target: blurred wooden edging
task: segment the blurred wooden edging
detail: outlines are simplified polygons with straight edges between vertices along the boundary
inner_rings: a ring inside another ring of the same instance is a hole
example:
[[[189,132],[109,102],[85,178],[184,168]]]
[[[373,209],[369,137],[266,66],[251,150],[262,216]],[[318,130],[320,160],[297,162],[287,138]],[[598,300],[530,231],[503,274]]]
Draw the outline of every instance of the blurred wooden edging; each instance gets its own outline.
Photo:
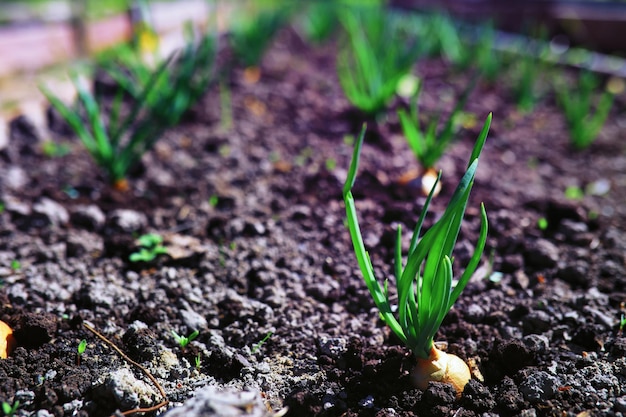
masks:
[[[12,27],[0,28],[0,77],[24,71],[35,71],[45,67],[77,58],[84,52],[88,54],[103,50],[121,42],[129,40],[132,34],[132,29],[129,15],[123,14],[92,22],[86,22],[82,30],[78,33],[77,27],[69,20],[38,25],[29,25],[22,27]],[[154,28],[160,35],[165,35],[181,27],[187,22],[201,25],[205,25],[210,17],[216,10],[204,0],[185,0],[174,3],[154,3],[151,7],[151,17]],[[81,51],[80,44],[84,44],[86,51]],[[80,32],[84,34],[83,39]]]
[[[500,29],[517,32],[527,30],[530,23],[540,23],[553,34],[564,34],[570,39],[570,43],[597,51],[614,53],[626,51],[626,3],[614,1],[600,2],[594,1],[534,0],[391,0],[393,5],[401,8],[428,11],[444,11],[454,16],[473,22],[492,19]]]
[[[92,54],[130,39],[132,35],[132,27],[129,14],[121,14],[96,21],[86,23],[79,28],[68,18],[46,23],[0,28],[0,150],[7,146],[10,134],[9,122],[19,116],[24,116],[36,131],[39,138],[44,140],[49,138],[45,114],[48,104],[38,89],[38,84],[44,84],[62,99],[70,102],[75,94],[74,88],[67,78],[66,74],[52,76],[41,71],[51,66],[68,64],[84,55]],[[164,56],[183,45],[184,40],[182,28],[188,21],[197,27],[215,27],[218,32],[223,31],[230,16],[231,8],[227,1],[181,0],[173,3],[150,3],[150,23],[159,35],[160,51]]]

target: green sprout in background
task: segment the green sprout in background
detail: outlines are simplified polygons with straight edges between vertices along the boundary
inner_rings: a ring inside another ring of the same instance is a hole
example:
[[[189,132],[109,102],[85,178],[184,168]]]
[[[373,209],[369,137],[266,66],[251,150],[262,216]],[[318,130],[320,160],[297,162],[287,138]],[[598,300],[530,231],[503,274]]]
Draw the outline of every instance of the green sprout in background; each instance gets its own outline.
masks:
[[[11,417],[15,415],[19,407],[20,403],[17,399],[12,405],[10,403],[6,402],[2,402],[2,409],[4,416],[9,417]]]
[[[174,338],[182,350],[184,351],[191,341],[192,341],[197,338],[199,334],[198,330],[193,331],[189,336],[182,336],[178,334],[173,330],[172,329],[172,333],[174,337]]]
[[[251,351],[252,354],[254,354],[258,352],[262,346],[264,344],[268,341],[271,336],[272,336],[273,332],[270,331],[265,335],[263,339],[258,342],[258,343],[254,345]]]
[[[603,92],[593,111],[596,92],[600,84],[598,78],[590,72],[584,70],[579,76],[577,85],[573,88],[569,88],[566,83],[560,80],[555,82],[557,101],[564,114],[572,146],[578,150],[587,148],[596,138],[600,132],[608,116],[614,101],[614,93],[608,89]]]
[[[255,2],[249,2],[242,12],[237,15],[231,25],[231,31],[229,35],[230,46],[237,61],[245,67],[257,67],[260,63],[264,53],[270,44],[276,34],[287,22],[291,12],[288,7],[267,0],[263,1],[258,0]]]
[[[584,192],[581,187],[574,185],[570,185],[572,186],[567,186],[564,192],[564,195],[566,199],[571,200],[582,200],[585,196]]]
[[[339,15],[345,34],[337,59],[337,72],[344,94],[353,105],[365,113],[372,115],[380,113],[395,94],[397,86],[402,77],[409,72],[421,52],[420,45],[416,36],[407,29],[402,21],[402,17],[392,13],[383,7],[354,8],[342,9]]]
[[[297,16],[297,27],[304,36],[310,43],[317,44],[321,44],[329,39],[337,29],[339,25],[337,14],[337,10],[338,6],[336,1],[332,0],[313,0],[308,2],[302,13]]]
[[[497,81],[504,68],[504,61],[502,55],[494,49],[496,36],[496,32],[492,21],[479,26],[476,43],[470,48],[465,49],[470,52],[468,59],[472,60],[484,80],[488,83],[492,85]]]
[[[355,181],[359,157],[365,132],[364,127],[354,149],[354,153],[343,192],[349,231],[358,263],[366,284],[382,318],[394,333],[413,353],[419,362],[412,376],[420,388],[425,388],[430,379],[453,383],[459,394],[471,377],[469,369],[458,357],[439,351],[434,344],[434,338],[444,318],[466,286],[479,263],[485,246],[487,235],[487,217],[484,205],[480,208],[481,225],[479,238],[474,252],[465,270],[453,286],[452,251],[456,243],[477,169],[479,157],[486,139],[492,118],[490,114],[484,124],[470,157],[467,169],[444,212],[437,222],[420,238],[421,230],[435,187],[431,191],[425,203],[413,234],[404,267],[401,249],[401,228],[398,229],[395,251],[395,266],[394,271],[397,301],[390,295],[387,281],[382,287],[376,278],[369,255],[365,248],[358,221],[355,202],[351,191]],[[452,362],[455,370],[454,375],[448,375]],[[397,303],[397,309],[391,306]]]
[[[77,353],[76,362],[77,366],[80,366],[81,358],[86,350],[87,345],[87,341],[83,338],[79,343],[77,347]]]
[[[21,262],[15,259],[13,259],[10,264],[11,269],[14,271],[18,271],[22,267]]]
[[[434,167],[436,163],[442,156],[451,142],[454,138],[455,130],[457,126],[456,121],[463,109],[471,92],[475,86],[476,80],[473,80],[468,86],[462,94],[444,125],[442,130],[438,133],[437,130],[440,122],[441,114],[429,122],[424,130],[420,126],[418,103],[418,98],[421,91],[421,82],[411,103],[410,114],[403,109],[398,110],[398,115],[404,135],[410,147],[418,161],[424,169],[428,170]]]
[[[70,153],[71,151],[69,144],[65,143],[58,143],[52,140],[47,140],[41,143],[41,149],[44,155],[50,158],[62,157]]]
[[[132,262],[152,262],[158,255],[167,254],[167,248],[162,245],[163,239],[160,235],[153,233],[149,233],[143,235],[138,238],[138,241],[140,248],[139,252],[135,252],[130,255],[129,260]]]

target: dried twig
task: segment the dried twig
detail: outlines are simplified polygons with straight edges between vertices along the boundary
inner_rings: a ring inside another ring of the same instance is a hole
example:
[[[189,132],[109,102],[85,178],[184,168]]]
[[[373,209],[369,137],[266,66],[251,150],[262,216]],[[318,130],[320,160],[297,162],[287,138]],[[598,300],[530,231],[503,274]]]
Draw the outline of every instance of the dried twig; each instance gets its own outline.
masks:
[[[128,357],[125,353],[106,337],[89,325],[83,322],[83,326],[103,341],[117,352],[125,360],[140,369],[153,383],[163,398],[163,401],[153,406],[144,408],[137,408],[120,413],[125,416],[137,413],[143,413],[155,411],[169,404],[166,393],[160,384],[152,374],[145,367]]]

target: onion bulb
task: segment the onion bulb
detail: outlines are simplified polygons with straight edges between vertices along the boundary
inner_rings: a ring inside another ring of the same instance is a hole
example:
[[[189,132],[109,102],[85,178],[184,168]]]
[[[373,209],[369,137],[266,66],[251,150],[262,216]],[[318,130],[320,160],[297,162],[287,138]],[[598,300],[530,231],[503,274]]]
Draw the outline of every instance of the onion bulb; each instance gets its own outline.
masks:
[[[433,346],[427,359],[418,357],[416,365],[411,374],[412,379],[415,386],[423,390],[427,390],[429,381],[448,383],[454,387],[457,393],[457,398],[459,398],[465,386],[471,378],[470,370],[468,366],[462,359],[457,356],[440,350]]]
[[[16,345],[15,341],[11,327],[4,322],[0,320],[0,359],[6,359]]]

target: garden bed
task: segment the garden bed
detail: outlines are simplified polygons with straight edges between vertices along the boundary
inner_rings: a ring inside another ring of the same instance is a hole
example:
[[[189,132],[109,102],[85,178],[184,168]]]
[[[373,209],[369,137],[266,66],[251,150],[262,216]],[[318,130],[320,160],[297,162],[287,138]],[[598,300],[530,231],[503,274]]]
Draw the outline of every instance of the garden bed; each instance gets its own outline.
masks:
[[[549,96],[528,115],[520,114],[505,83],[477,86],[465,109],[480,122],[492,111],[494,116],[455,256],[456,269],[468,261],[478,233],[480,201],[484,202],[491,222],[484,262],[445,321],[436,340],[448,342],[447,350],[475,364],[475,376],[459,400],[450,386],[433,382],[426,392],[412,387],[408,374],[415,360],[381,321],[358,269],[345,223],[342,188],[353,149],[348,136],[356,136],[364,119],[344,98],[335,73],[335,45],[313,48],[292,31],[285,29],[264,58],[259,82],[250,83],[238,69],[230,82],[233,123],[224,127],[218,86],[214,86],[176,128],[170,129],[131,177],[128,193],[110,188],[81,145],[55,122],[56,140],[70,146],[70,154],[48,158],[25,120],[13,122],[11,141],[1,152],[0,189],[4,209],[0,215],[0,318],[13,326],[18,346],[9,358],[0,361],[0,400],[21,403],[16,415],[80,415],[103,416],[137,407],[150,407],[165,400],[147,376],[83,325],[91,325],[152,374],[166,393],[171,415],[269,415],[286,410],[290,416],[334,416],[623,415],[626,411],[626,340],[618,329],[626,298],[626,146],[621,139],[623,103],[619,100],[598,140],[588,150],[572,151],[563,117]],[[426,199],[415,185],[398,180],[417,164],[404,139],[394,111],[385,120],[370,121],[354,192],[366,244],[378,277],[392,276],[393,244],[398,223],[411,230]],[[469,80],[440,59],[421,59],[415,72],[425,81],[421,105],[433,111],[454,105],[445,97],[460,94]],[[444,182],[441,194],[432,201],[427,227],[443,211],[466,164],[481,122],[466,128],[440,162]],[[148,231],[162,235],[169,254],[152,263],[131,263],[128,256],[137,250],[136,237]],[[186,336],[196,329],[200,334],[183,350],[171,332]],[[568,186],[588,191],[579,200],[565,197]],[[88,346],[78,361],[77,347],[83,338]]]

